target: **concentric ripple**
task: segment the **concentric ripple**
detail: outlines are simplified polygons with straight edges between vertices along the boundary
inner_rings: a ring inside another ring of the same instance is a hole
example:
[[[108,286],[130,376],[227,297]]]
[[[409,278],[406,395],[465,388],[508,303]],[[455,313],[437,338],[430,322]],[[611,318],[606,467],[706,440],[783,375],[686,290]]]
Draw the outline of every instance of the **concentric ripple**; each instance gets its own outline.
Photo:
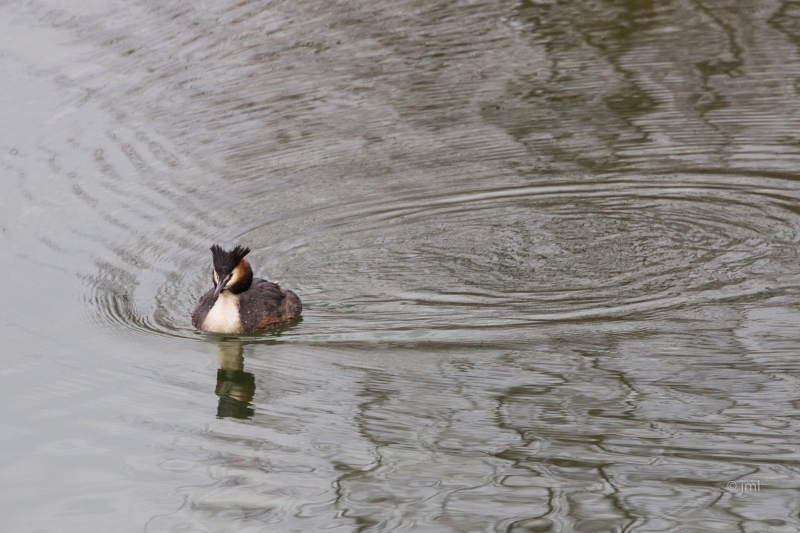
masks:
[[[793,284],[798,275],[794,249],[800,220],[792,207],[798,198],[792,181],[771,178],[698,175],[639,177],[626,176],[581,183],[574,182],[402,199],[385,203],[352,206],[347,214],[325,221],[326,229],[308,237],[302,251],[283,264],[313,297],[313,310],[334,309],[345,322],[349,313],[357,313],[361,330],[424,330],[493,327],[542,321],[611,318],[721,300],[740,299]],[[277,230],[271,223],[243,235],[244,241],[258,241]],[[338,336],[348,330],[338,323]]]
[[[256,221],[236,240],[254,248],[251,258],[258,275],[283,281],[298,290],[306,303],[304,339],[400,338],[463,329],[472,331],[547,321],[613,318],[742,298],[791,286],[800,274],[795,251],[800,221],[794,208],[798,193],[789,179],[687,174],[676,176],[613,176],[598,180],[483,190],[436,196],[410,196],[384,203],[366,201],[349,206],[331,205],[304,210],[261,224]],[[172,249],[168,239],[141,242],[140,258],[159,250],[160,268],[128,269],[103,265],[94,279],[91,304],[101,322],[151,333],[195,337],[188,314],[208,285],[208,258],[202,243],[194,250]],[[315,228],[298,237],[297,228]]]

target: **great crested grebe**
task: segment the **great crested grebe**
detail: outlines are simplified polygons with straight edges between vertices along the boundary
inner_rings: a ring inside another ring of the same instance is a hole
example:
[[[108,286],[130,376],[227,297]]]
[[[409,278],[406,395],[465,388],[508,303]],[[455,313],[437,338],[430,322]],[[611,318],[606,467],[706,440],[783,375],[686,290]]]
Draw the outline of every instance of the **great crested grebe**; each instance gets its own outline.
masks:
[[[213,245],[211,249],[213,260],[213,279],[214,287],[202,296],[192,312],[192,323],[197,329],[217,333],[245,333],[265,328],[289,321],[299,316],[302,310],[302,304],[295,293],[275,283],[253,277],[252,269],[244,258],[251,250],[238,246],[227,252],[217,245]]]

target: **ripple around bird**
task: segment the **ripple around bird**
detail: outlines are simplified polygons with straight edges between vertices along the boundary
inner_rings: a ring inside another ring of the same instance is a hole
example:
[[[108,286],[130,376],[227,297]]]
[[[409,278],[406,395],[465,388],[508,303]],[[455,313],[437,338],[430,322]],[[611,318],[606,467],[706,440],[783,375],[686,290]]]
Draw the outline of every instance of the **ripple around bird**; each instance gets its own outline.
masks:
[[[290,273],[306,303],[306,317],[315,325],[303,335],[318,340],[335,332],[338,339],[358,337],[359,331],[384,331],[390,339],[414,330],[503,328],[541,322],[609,319],[697,305],[720,300],[738,300],[787,288],[797,281],[798,269],[794,250],[800,225],[795,206],[798,194],[793,180],[753,176],[725,176],[699,173],[664,176],[608,176],[594,181],[577,181],[402,198],[389,201],[300,211],[291,223],[301,227],[313,216],[316,229],[298,240],[274,243],[271,250],[255,249],[251,257],[257,273],[273,271]],[[148,306],[139,307],[134,293],[106,289],[101,275],[92,293],[98,321],[120,327],[183,336],[195,336],[187,318],[194,301],[208,287],[208,258],[198,253],[195,264],[183,271],[166,270]],[[287,221],[256,223],[239,238],[246,244],[261,242],[264,235],[277,235],[276,226]],[[141,285],[132,272],[109,272],[107,276],[126,277],[128,288]],[[149,244],[162,251],[170,245],[163,240]]]

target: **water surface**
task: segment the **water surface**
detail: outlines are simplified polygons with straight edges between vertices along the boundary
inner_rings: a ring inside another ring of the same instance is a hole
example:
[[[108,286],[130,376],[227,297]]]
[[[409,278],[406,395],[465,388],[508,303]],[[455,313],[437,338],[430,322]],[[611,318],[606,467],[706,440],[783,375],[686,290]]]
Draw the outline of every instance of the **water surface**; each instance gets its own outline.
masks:
[[[19,532],[166,531],[581,531],[798,531],[800,472],[800,261],[800,132],[800,8],[793,2],[695,1],[647,2],[186,2],[33,0],[0,3],[0,235],[3,414],[0,424],[0,529]],[[237,339],[194,331],[188,313],[209,284],[211,243],[249,245],[256,274],[292,287],[305,302],[304,318],[296,324]]]

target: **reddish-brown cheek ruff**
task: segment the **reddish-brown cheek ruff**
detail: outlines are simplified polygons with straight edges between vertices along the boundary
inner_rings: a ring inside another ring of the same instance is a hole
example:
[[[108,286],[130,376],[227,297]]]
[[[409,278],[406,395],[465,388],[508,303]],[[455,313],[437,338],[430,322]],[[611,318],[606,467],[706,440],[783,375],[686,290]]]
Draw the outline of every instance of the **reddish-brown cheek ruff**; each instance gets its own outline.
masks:
[[[217,297],[213,288],[201,297],[192,314],[192,322],[198,329],[219,333],[245,333],[277,325],[297,318],[302,312],[302,305],[298,296],[292,291],[264,279],[254,278],[251,266],[244,258],[250,249],[238,247],[227,253],[217,246],[213,246],[214,268],[213,277],[216,288],[219,276],[228,281]]]
[[[224,289],[234,294],[240,294],[246,291],[251,287],[253,280],[253,273],[249,263],[243,258],[238,265],[232,270],[230,279]]]

